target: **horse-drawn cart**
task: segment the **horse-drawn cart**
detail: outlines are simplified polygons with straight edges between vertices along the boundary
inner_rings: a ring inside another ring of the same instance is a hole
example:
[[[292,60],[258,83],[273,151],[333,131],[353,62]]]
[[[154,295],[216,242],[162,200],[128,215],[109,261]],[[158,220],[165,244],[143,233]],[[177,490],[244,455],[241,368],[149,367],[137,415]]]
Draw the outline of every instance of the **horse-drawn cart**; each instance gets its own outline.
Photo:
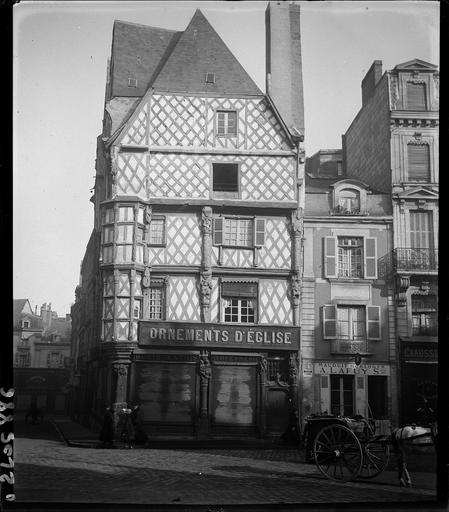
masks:
[[[377,476],[386,468],[389,458],[389,437],[381,435],[375,435],[375,426],[360,415],[352,418],[330,415],[311,415],[306,420],[305,437],[306,461],[314,461],[319,470],[329,479],[344,482],[354,480],[358,478],[368,479]]]

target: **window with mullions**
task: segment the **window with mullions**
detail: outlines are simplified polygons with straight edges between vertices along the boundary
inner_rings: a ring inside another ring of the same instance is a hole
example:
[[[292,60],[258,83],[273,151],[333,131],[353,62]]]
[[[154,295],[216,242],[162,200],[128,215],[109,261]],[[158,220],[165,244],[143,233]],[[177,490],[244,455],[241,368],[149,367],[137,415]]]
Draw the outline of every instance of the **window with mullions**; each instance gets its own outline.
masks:
[[[149,309],[148,316],[149,319],[164,319],[165,303],[165,290],[162,286],[158,287],[151,286],[149,290],[149,296],[148,305]]]
[[[224,281],[221,286],[221,295],[223,299],[223,321],[231,323],[256,323],[257,319],[257,305],[258,287],[257,283],[237,282],[228,282]]]
[[[218,136],[237,136],[237,115],[236,111],[217,111],[216,127]]]
[[[365,306],[351,305],[326,305],[322,307],[323,339],[360,340],[381,340],[381,317],[380,306],[369,305]]]
[[[412,295],[412,336],[437,336],[437,304],[436,297],[431,295],[426,296],[420,295]]]
[[[149,245],[156,246],[160,246],[165,245],[165,217],[153,217],[150,223],[149,234]]]
[[[265,243],[265,219],[259,218],[249,219],[245,218],[223,217],[215,217],[213,225],[213,241],[214,245],[237,247],[262,247]]]
[[[338,277],[363,278],[363,238],[359,237],[338,237]]]

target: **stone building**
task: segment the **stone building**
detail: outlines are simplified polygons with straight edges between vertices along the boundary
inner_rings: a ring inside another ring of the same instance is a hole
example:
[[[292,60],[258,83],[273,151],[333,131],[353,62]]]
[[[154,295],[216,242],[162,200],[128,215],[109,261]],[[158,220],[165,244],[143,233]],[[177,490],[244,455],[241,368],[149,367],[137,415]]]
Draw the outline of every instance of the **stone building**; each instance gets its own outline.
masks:
[[[304,268],[302,297],[301,348],[302,361],[301,390],[302,418],[309,414],[327,413],[346,416],[358,414],[388,423],[397,419],[397,401],[396,343],[394,332],[393,288],[389,279],[389,255],[392,249],[392,217],[390,195],[357,179],[345,177],[341,168],[342,150],[321,150],[306,161],[306,194],[304,224]]]
[[[70,314],[59,318],[56,312],[52,311],[51,303],[42,305],[38,316],[36,307],[33,312],[28,299],[15,299],[13,303],[13,354],[15,401],[15,409],[20,411],[28,408],[33,400],[42,411],[64,412],[66,405],[66,397],[69,372],[71,345],[71,323]]]
[[[144,427],[150,435],[179,434],[197,436],[264,436],[281,434],[296,417],[299,385],[299,338],[302,237],[304,136],[299,6],[272,1],[266,11],[267,58],[267,94],[262,93],[198,9],[183,32],[115,21],[107,79],[103,131],[98,140],[95,191],[92,200],[95,210],[94,228],[82,263],[81,276],[72,312],[73,322],[72,353],[75,361],[73,411],[92,426],[99,423],[104,405],[114,404],[116,411],[128,403],[141,403]]]
[[[400,412],[401,421],[419,421],[416,411],[423,406],[424,398],[430,401],[431,407],[436,408],[437,381],[438,253],[438,182],[439,75],[437,66],[414,58],[382,74],[382,62],[375,60],[362,82],[362,107],[343,137],[344,166],[348,177],[359,179],[378,190],[391,196],[393,216],[393,242],[391,279],[395,286],[395,327],[398,347]]]

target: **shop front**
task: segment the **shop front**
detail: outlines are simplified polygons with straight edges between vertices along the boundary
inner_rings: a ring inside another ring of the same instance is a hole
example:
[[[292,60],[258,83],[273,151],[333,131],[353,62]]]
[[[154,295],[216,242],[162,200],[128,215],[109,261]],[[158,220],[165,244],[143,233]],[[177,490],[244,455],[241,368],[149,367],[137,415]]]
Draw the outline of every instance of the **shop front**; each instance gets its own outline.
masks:
[[[389,422],[391,414],[390,364],[363,361],[357,366],[354,361],[341,361],[324,360],[313,363],[313,375],[315,383],[315,392],[320,409],[312,412],[325,413],[346,416],[360,415],[376,419],[382,422]]]
[[[401,347],[402,398],[401,418],[403,423],[409,423],[411,422],[420,423],[429,421],[424,410],[427,404],[436,415],[437,407],[438,373],[438,353],[437,342],[426,342],[406,341],[402,340]]]
[[[129,401],[140,404],[145,428],[149,435],[180,434],[202,437],[243,436],[261,437],[283,433],[288,428],[293,409],[297,408],[299,327],[271,326],[250,326],[216,324],[142,321],[139,328],[139,343],[131,358]]]

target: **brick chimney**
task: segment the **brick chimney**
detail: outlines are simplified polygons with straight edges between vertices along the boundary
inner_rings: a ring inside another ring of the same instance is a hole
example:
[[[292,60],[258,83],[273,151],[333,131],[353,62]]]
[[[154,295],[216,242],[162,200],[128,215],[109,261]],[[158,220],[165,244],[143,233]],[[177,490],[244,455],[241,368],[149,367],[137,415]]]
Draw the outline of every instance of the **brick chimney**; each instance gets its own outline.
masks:
[[[377,84],[380,80],[382,76],[382,60],[375,60],[368,71],[363,79],[361,84],[362,92],[362,107],[366,104],[372,95]]]
[[[52,317],[51,304],[50,302],[47,306],[47,303],[45,303],[41,306],[41,310],[40,314],[42,321],[44,331],[50,328],[52,321]]]
[[[285,123],[293,135],[304,134],[304,112],[300,24],[300,7],[296,2],[276,1],[270,1],[265,13],[266,31],[266,86],[267,92],[283,119]]]

